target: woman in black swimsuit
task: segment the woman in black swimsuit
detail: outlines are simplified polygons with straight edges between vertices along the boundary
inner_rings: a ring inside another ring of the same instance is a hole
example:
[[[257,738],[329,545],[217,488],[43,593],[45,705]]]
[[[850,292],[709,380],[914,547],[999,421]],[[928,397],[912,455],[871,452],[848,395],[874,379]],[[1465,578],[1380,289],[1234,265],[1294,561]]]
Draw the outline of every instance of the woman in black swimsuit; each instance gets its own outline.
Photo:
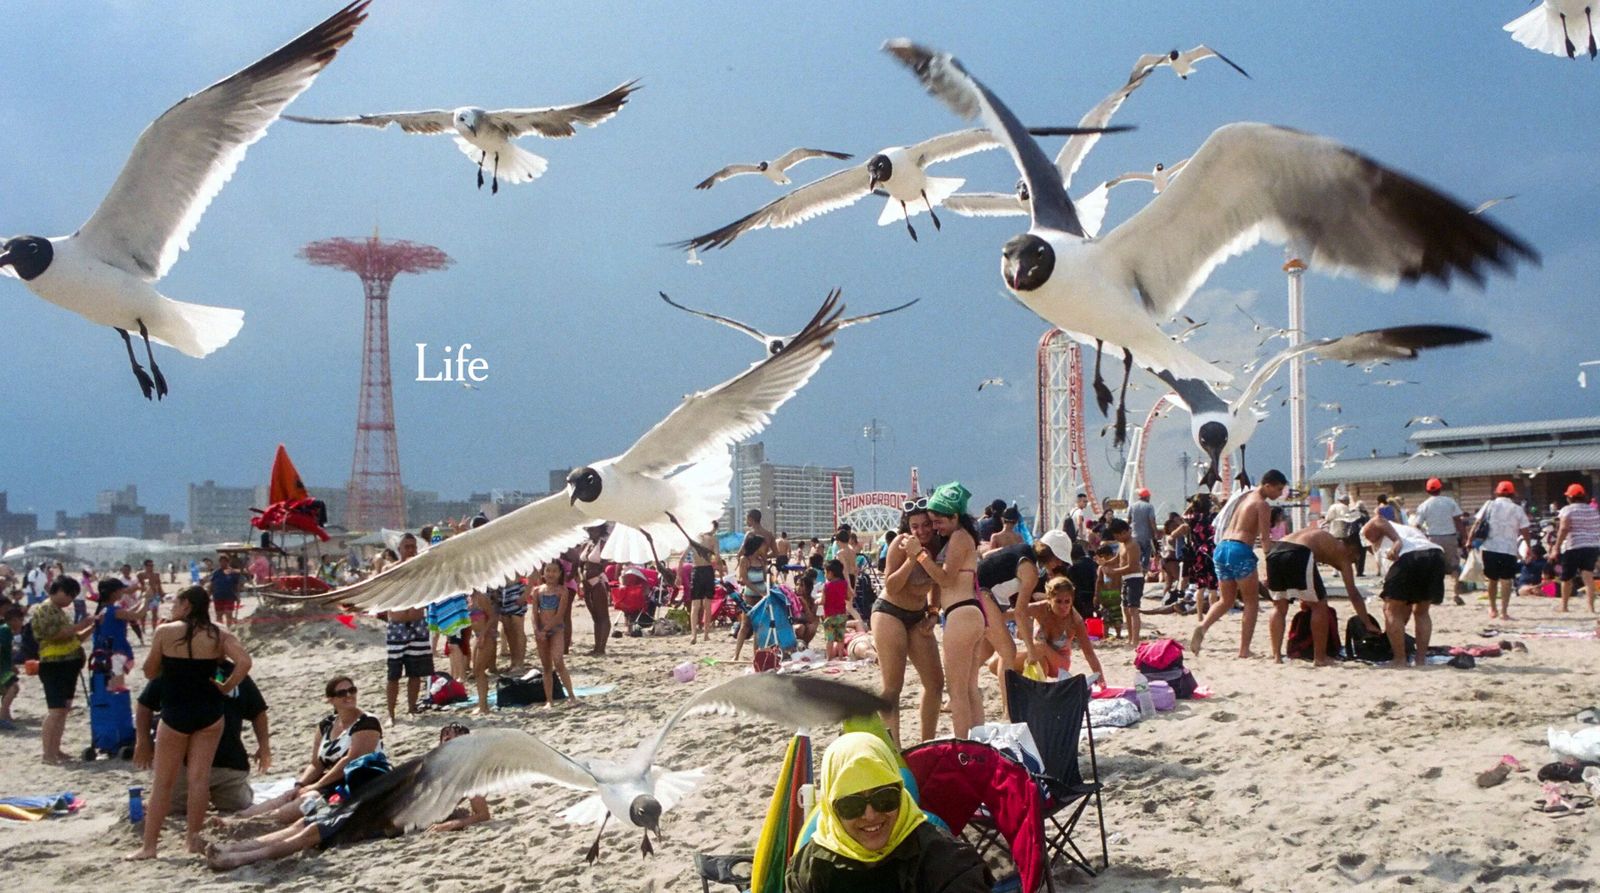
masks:
[[[201,831],[209,799],[211,764],[223,730],[223,698],[237,687],[250,670],[252,661],[236,637],[214,625],[209,616],[210,597],[201,587],[191,587],[176,595],[172,609],[173,621],[160,626],[154,634],[143,670],[148,679],[162,678],[163,696],[154,757],[154,773],[143,837],[143,846],[127,859],[151,859],[157,855],[159,839],[170,805],[178,773],[185,770],[188,784],[186,840],[189,852],[203,852]],[[233,662],[232,674],[220,680],[219,661],[224,657]]]
[[[934,634],[934,615],[929,609],[929,596],[934,590],[933,580],[909,557],[924,548],[937,552],[943,545],[934,531],[925,499],[907,503],[899,528],[899,535],[887,551],[884,594],[875,601],[871,611],[877,615],[869,627],[877,653],[885,698],[898,705],[908,658],[921,682],[920,741],[935,737],[944,679],[938,644]],[[898,706],[883,717],[897,746],[901,742]]]

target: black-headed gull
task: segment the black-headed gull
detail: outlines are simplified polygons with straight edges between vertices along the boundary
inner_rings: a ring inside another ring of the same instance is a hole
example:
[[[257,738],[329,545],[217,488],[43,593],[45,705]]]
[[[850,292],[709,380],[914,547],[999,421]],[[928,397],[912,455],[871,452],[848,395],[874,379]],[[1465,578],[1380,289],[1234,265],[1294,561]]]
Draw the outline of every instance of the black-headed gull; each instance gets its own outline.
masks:
[[[1168,66],[1182,79],[1186,80],[1194,72],[1196,63],[1207,58],[1218,58],[1245,77],[1250,77],[1244,69],[1222,54],[1204,45],[1198,45],[1188,51],[1180,52],[1176,49],[1160,54],[1146,54],[1138,59],[1133,70],[1133,74],[1147,73],[1161,66]]]
[[[677,709],[660,729],[642,740],[620,760],[569,756],[520,729],[485,729],[450,740],[422,757],[408,761],[362,790],[351,807],[350,824],[373,829],[417,830],[446,819],[460,799],[516,790],[537,783],[550,783],[592,794],[561,814],[570,824],[598,824],[599,830],[585,857],[591,863],[598,859],[601,835],[611,817],[643,834],[641,853],[651,856],[650,832],[661,838],[660,819],[697,786],[707,773],[703,767],[677,772],[657,764],[660,748],[674,729],[687,717],[709,714],[756,715],[792,730],[819,729],[892,708],[880,695],[839,681],[809,675],[768,673],[737,677],[698,692]]]
[[[842,305],[832,296],[785,349],[715,387],[690,395],[622,454],[577,468],[568,475],[566,489],[519,508],[491,522],[441,542],[416,557],[353,585],[327,593],[287,600],[351,604],[371,613],[424,606],[448,594],[493,589],[553,558],[584,538],[584,529],[601,521],[615,524],[601,555],[609,561],[632,563],[658,562],[655,539],[678,532],[693,543],[686,530],[705,530],[721,515],[732,476],[730,444],[764,430],[773,414],[808,382],[832,351]]]
[[[763,346],[769,356],[774,356],[786,349],[798,338],[800,334],[779,335],[762,332],[754,327],[730,318],[680,305],[663,292],[657,292],[664,302],[678,309],[732,328],[754,339]],[[852,325],[870,322],[883,316],[908,308],[921,299],[915,299],[896,306],[873,313],[838,320],[837,329],[843,329]],[[828,296],[828,300],[836,300],[841,292],[835,288]]]
[[[851,205],[876,191],[888,197],[878,222],[880,226],[903,219],[913,240],[918,237],[909,219],[926,207],[932,217],[936,230],[941,225],[932,208],[958,189],[965,179],[928,176],[925,167],[999,146],[993,135],[982,127],[936,136],[913,145],[883,148],[863,162],[800,187],[726,226],[678,243],[672,247],[690,250],[725,247],[743,234],[756,229],[793,227],[819,215]]]
[[[776,184],[787,185],[792,183],[785,171],[804,161],[815,158],[830,158],[845,161],[853,157],[850,153],[800,147],[795,147],[775,159],[751,163],[729,164],[695,185],[695,189],[707,190],[723,180],[743,174],[760,174]]]
[[[286,115],[284,119],[309,124],[351,124],[383,128],[396,123],[405,133],[435,135],[452,132],[459,149],[477,164],[477,185],[481,190],[486,166],[490,171],[491,193],[497,193],[500,180],[513,184],[529,182],[541,176],[549,167],[546,159],[517,145],[514,140],[533,133],[550,139],[575,136],[577,124],[595,127],[616,115],[640,85],[633,79],[599,97],[582,103],[555,107],[488,110],[471,106],[410,112],[379,113],[340,118],[329,118]]]
[[[1430,415],[1417,415],[1410,418],[1403,427],[1408,428],[1414,425],[1431,425],[1436,424],[1445,427],[1449,426],[1442,416]]]
[[[1510,32],[1513,39],[1527,48],[1554,55],[1575,58],[1579,52],[1586,51],[1592,60],[1600,50],[1597,46],[1594,30],[1594,3],[1590,0],[1542,0],[1536,8],[1505,25],[1503,30]]]
[[[260,138],[286,105],[308,88],[365,19],[368,0],[357,0],[263,59],[172,106],[143,131],[115,184],[92,216],[73,235],[50,238],[23,234],[0,244],[0,274],[18,277],[37,296],[118,332],[145,398],[162,397],[169,391],[149,345],[154,340],[194,357],[203,357],[231,341],[243,325],[242,310],[184,303],[163,296],[153,285],[171,269],[210,202],[229,180],[250,145]],[[128,330],[138,330],[144,342],[150,373],[138,364]]]
[[[980,392],[987,387],[1004,387],[1007,383],[1004,378],[998,377],[993,377],[982,380],[978,385],[976,389]]]
[[[1444,325],[1409,325],[1365,331],[1340,337],[1312,340],[1284,349],[1264,363],[1237,397],[1225,401],[1206,380],[1179,377],[1164,371],[1156,375],[1173,390],[1190,414],[1191,434],[1195,443],[1211,460],[1200,482],[1208,486],[1217,483],[1223,457],[1232,449],[1240,450],[1239,479],[1248,481],[1244,468],[1245,446],[1264,415],[1255,404],[1263,388],[1282,366],[1295,357],[1309,354],[1321,359],[1352,363],[1415,359],[1421,351],[1489,340],[1489,334],[1475,329]],[[1356,427],[1352,425],[1330,428],[1339,432]]]
[[[1158,322],[1177,313],[1218,264],[1263,240],[1293,239],[1316,268],[1361,276],[1382,288],[1427,277],[1446,282],[1455,272],[1481,284],[1484,264],[1507,270],[1517,256],[1536,260],[1535,252],[1508,233],[1450,199],[1331,140],[1264,124],[1234,123],[1216,130],[1192,157],[1184,174],[1139,212],[1099,240],[1088,240],[1058,171],[1010,110],[952,56],[897,39],[884,48],[910,68],[931,93],[965,118],[980,116],[1007,148],[1030,191],[1032,227],[1003,246],[1002,276],[1008,288],[1031,310],[1082,341],[1123,349],[1124,397],[1118,403],[1117,434],[1126,431],[1125,385],[1136,356],[1143,367],[1180,377],[1225,383],[1232,376],[1166,336]],[[1113,396],[1100,375],[1097,355],[1094,391],[1102,411],[1109,409]]]

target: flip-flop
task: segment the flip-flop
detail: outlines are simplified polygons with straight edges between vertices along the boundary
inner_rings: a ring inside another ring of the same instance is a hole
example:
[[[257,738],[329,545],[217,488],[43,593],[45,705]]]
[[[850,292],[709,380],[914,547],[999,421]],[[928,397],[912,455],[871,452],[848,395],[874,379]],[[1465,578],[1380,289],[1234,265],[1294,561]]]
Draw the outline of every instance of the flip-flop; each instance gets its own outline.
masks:
[[[1600,724],[1600,707],[1592,707],[1576,713],[1575,720],[1578,722],[1588,724]]]
[[[1588,795],[1575,795],[1570,797],[1560,797],[1553,802],[1545,801],[1536,801],[1531,808],[1535,811],[1556,817],[1573,815],[1585,811],[1594,805],[1594,798]]]
[[[1479,774],[1476,779],[1477,786],[1481,788],[1488,788],[1500,785],[1506,781],[1512,770],[1510,766],[1503,762],[1494,767]]]
[[[1514,772],[1524,772],[1529,771],[1527,767],[1521,764],[1519,760],[1510,754],[1503,754],[1501,758],[1501,764],[1508,767]]]

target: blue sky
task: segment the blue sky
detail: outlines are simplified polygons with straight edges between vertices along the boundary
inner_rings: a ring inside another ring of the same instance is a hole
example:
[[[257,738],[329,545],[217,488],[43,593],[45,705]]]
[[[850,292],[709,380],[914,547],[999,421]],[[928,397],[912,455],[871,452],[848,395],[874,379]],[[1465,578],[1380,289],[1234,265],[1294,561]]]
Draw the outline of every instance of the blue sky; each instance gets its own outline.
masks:
[[[899,484],[914,463],[928,482],[959,477],[980,497],[1035,498],[1033,356],[1044,323],[999,296],[998,248],[1023,222],[945,216],[942,233],[917,217],[921,243],[877,221],[875,198],[790,230],[754,232],[694,268],[662,244],[721,226],[775,197],[776,186],[748,177],[700,194],[690,186],[726,162],[770,157],[798,143],[865,154],[964,126],[877,48],[886,37],[908,36],[955,53],[1032,124],[1069,124],[1123,80],[1137,55],[1207,42],[1251,72],[1249,81],[1212,60],[1187,82],[1161,71],[1120,112],[1138,131],[1104,139],[1079,173],[1074,188],[1190,154],[1216,126],[1241,119],[1279,123],[1329,135],[1471,203],[1515,192],[1493,215],[1543,254],[1543,263],[1476,289],[1405,288],[1387,295],[1352,281],[1308,276],[1308,326],[1316,336],[1403,322],[1448,321],[1489,328],[1496,341],[1391,370],[1422,385],[1392,390],[1362,386],[1359,370],[1313,368],[1312,396],[1343,403],[1347,456],[1399,449],[1411,413],[1440,411],[1454,424],[1593,414],[1594,392],[1577,389],[1575,362],[1591,358],[1600,127],[1600,66],[1533,53],[1500,31],[1525,3],[1422,4],[1232,3],[594,3],[378,3],[355,39],[291,111],[322,116],[459,105],[528,106],[581,101],[637,76],[645,86],[616,119],[567,141],[524,140],[551,163],[543,179],[489,196],[449,138],[278,123],[251,151],[160,288],[176,299],[244,308],[245,328],[231,344],[201,362],[166,352],[159,358],[174,391],[161,405],[140,400],[116,335],[36,299],[13,280],[0,280],[0,329],[10,356],[0,404],[7,446],[0,479],[14,509],[82,511],[97,490],[136,481],[146,505],[183,515],[186,482],[261,483],[282,440],[311,484],[343,483],[350,469],[362,318],[357,279],[296,260],[303,243],[371,232],[439,245],[457,261],[449,271],[398,281],[390,314],[402,466],[407,485],[456,495],[493,486],[540,487],[548,469],[617,453],[687,393],[726,379],[754,358],[752,341],[666,308],[656,291],[779,331],[799,326],[833,285],[857,313],[922,297],[912,310],[842,334],[836,354],[763,436],[775,461],[855,464],[864,486],[870,470],[862,426],[874,416],[893,431],[879,446],[879,483]],[[338,4],[210,2],[28,4],[6,0],[7,42],[0,69],[0,233],[70,233],[95,209],[143,127],[176,100],[249,63],[331,12]],[[1235,356],[1255,343],[1233,302],[1280,326],[1286,320],[1280,252],[1265,246],[1220,268],[1189,309],[1214,323],[1191,343],[1210,356]],[[470,344],[491,366],[481,390],[415,381],[415,343]],[[1006,156],[993,151],[943,165],[936,174],[967,177],[969,189],[1008,189],[1016,177]],[[1155,438],[1150,466],[1158,499],[1179,489],[1174,457],[1188,439],[1176,418]],[[1287,415],[1279,411],[1255,436],[1253,467],[1287,463]],[[1133,213],[1147,197],[1128,186],[1113,195],[1108,226]],[[1102,490],[1112,484],[1098,441],[1090,446]],[[1149,387],[1129,399],[1137,417],[1157,394]],[[976,383],[994,375],[1013,386],[977,394]],[[832,169],[810,161],[799,183]],[[1313,431],[1334,420],[1313,412]]]

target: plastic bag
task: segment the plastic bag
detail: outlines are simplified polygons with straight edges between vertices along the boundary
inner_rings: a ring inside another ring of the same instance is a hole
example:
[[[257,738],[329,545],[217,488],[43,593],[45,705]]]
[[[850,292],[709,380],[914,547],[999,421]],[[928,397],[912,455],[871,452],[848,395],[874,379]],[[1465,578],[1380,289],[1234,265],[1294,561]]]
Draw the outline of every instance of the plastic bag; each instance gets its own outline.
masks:
[[[1469,553],[1460,571],[1459,580],[1464,583],[1483,584],[1487,582],[1483,569],[1481,550],[1473,549]]]
[[[1033,772],[1042,772],[1043,760],[1031,731],[1025,723],[987,723],[970,728],[968,735],[969,739],[987,744],[1007,754]]]
[[[1575,732],[1568,732],[1551,728],[1547,729],[1547,738],[1550,749],[1559,757],[1589,762],[1600,762],[1600,727],[1588,727]]]
[[[1027,661],[1024,666],[1023,676],[1028,679],[1035,681],[1042,682],[1050,681],[1046,675],[1043,665],[1036,661]]]

